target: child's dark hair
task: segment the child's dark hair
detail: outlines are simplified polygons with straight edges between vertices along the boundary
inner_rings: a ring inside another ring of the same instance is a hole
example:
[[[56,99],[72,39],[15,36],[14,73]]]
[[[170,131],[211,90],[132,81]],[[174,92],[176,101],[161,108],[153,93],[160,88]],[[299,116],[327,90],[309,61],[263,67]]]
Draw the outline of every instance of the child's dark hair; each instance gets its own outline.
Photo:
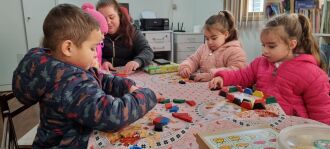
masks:
[[[120,18],[120,25],[119,29],[118,34],[122,35],[124,40],[124,44],[127,45],[128,48],[131,49],[133,45],[134,29],[134,27],[123,13],[120,8],[120,6],[116,0],[98,0],[98,1],[96,5],[96,9],[98,10],[101,8],[109,6],[113,6],[115,10],[118,14]]]
[[[83,12],[79,7],[69,4],[60,4],[51,9],[44,21],[43,25],[43,29],[44,37],[42,43],[43,48],[48,48],[52,50],[56,50],[60,48],[61,43],[66,40],[71,40],[77,47],[81,46],[83,42],[87,40],[90,34],[94,30],[99,30],[99,26],[97,22],[88,14]]]
[[[284,14],[274,17],[266,23],[265,27],[262,31],[270,30],[276,27],[278,27],[283,26],[284,30],[284,34],[279,34],[280,38],[284,41],[289,44],[289,39],[296,39],[297,41],[297,45],[295,49],[293,49],[293,53],[300,54],[310,54],[314,56],[320,68],[321,68],[327,72],[326,64],[324,63],[320,57],[320,53],[318,45],[312,34],[312,30],[310,22],[308,18],[301,14]]]
[[[217,15],[213,15],[206,20],[204,27],[206,30],[210,31],[213,29],[215,29],[221,32],[221,33],[225,33],[227,31],[229,32],[229,36],[226,38],[225,42],[228,42],[234,40],[238,40],[238,35],[237,30],[235,27],[235,22],[234,18],[230,12],[225,10],[226,11],[220,11]]]

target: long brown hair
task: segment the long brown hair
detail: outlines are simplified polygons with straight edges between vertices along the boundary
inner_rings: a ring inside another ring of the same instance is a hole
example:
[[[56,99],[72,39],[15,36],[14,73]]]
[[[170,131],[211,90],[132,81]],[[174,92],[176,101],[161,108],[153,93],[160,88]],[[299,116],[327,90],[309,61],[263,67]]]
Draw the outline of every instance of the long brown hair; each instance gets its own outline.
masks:
[[[43,27],[44,39],[43,37],[42,45],[44,48],[48,48],[52,50],[56,50],[60,48],[61,43],[66,40],[71,40],[79,48],[85,40],[86,41],[90,34],[94,30],[99,30],[99,26],[97,22],[88,14],[83,12],[79,7],[69,4],[60,4],[51,9],[44,20]]]
[[[213,15],[206,20],[204,27],[206,30],[210,31],[213,29],[215,29],[221,32],[221,33],[225,33],[227,31],[229,32],[229,36],[227,37],[225,41],[226,43],[233,40],[237,40],[238,39],[238,35],[237,30],[235,27],[234,17],[233,16],[230,12],[225,10],[226,11],[220,11],[217,15]]]
[[[96,5],[96,9],[98,10],[101,8],[107,7],[110,6],[114,7],[114,10],[118,13],[120,20],[120,24],[119,29],[117,32],[118,35],[122,35],[124,40],[124,44],[130,49],[132,48],[133,44],[133,38],[135,34],[134,30],[135,30],[134,26],[133,26],[125,15],[121,10],[120,7],[121,7],[116,0],[99,0]]]
[[[318,66],[322,69],[327,72],[327,67],[325,63],[320,57],[320,51],[318,45],[318,44],[312,34],[312,30],[310,22],[308,18],[301,14],[283,14],[278,16],[274,17],[267,22],[262,32],[273,28],[283,26],[284,30],[283,34],[279,34],[280,38],[288,44],[290,38],[291,39],[296,39],[297,41],[297,45],[295,49],[293,49],[293,53],[298,54],[310,54],[314,56],[317,62]]]

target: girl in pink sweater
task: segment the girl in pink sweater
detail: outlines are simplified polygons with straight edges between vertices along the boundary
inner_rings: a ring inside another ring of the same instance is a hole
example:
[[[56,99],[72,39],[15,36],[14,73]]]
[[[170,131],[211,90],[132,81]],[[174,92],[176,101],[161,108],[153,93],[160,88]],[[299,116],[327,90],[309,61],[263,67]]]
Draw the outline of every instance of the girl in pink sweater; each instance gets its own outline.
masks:
[[[330,125],[330,98],[329,94],[330,88],[328,77],[325,71],[325,65],[320,59],[320,52],[316,42],[313,37],[309,20],[304,15],[290,14],[284,14],[275,17],[270,20],[263,29],[260,36],[263,47],[262,50],[262,57],[256,58],[248,67],[233,71],[219,71],[215,74],[215,78],[210,81],[209,87],[213,88],[231,85],[240,85],[244,87],[248,87],[255,84],[257,89],[262,91],[267,95],[275,96],[279,104],[285,112],[287,114],[316,120]]]
[[[235,29],[234,19],[230,12],[226,11],[221,11],[216,15],[214,15],[207,19],[204,26],[204,35],[206,40],[206,44],[201,45],[194,54],[189,57],[179,65],[179,75],[186,78],[193,75],[194,81],[210,81],[213,77],[215,71],[226,69],[237,69],[245,66],[247,60],[246,55],[242,48],[240,43],[238,40],[238,36],[236,28]],[[195,71],[199,70],[199,72]]]

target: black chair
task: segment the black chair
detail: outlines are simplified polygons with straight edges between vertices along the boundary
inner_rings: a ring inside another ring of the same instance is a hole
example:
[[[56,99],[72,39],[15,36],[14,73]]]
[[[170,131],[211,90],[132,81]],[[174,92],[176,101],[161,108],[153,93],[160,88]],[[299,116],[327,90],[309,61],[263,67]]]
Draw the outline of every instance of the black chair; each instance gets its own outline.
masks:
[[[9,91],[2,91],[4,92],[0,92],[0,100],[1,110],[3,121],[3,131],[1,145],[1,149],[17,149],[28,148],[32,148],[32,144],[29,146],[22,146],[18,145],[18,141],[17,139],[13,121],[12,118],[16,116],[22,112],[32,106],[27,105],[23,105],[20,107],[12,111],[10,110],[8,102],[12,100],[17,100],[14,95],[13,92]]]

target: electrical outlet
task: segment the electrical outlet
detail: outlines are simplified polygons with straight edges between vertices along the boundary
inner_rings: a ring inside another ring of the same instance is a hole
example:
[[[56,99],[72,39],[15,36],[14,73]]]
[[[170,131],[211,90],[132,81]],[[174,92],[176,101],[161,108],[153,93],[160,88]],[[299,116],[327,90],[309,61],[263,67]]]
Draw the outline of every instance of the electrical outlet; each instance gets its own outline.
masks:
[[[176,4],[172,4],[172,8],[173,10],[177,10],[177,5]]]

